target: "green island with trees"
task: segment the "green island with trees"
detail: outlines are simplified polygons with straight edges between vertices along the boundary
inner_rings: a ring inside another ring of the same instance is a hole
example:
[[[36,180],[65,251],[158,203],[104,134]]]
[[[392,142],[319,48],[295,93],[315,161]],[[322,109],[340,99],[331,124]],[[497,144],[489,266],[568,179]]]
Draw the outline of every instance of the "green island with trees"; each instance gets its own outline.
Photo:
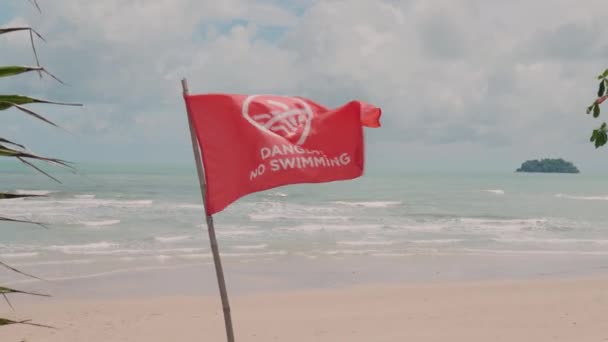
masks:
[[[516,172],[541,173],[580,173],[577,167],[572,163],[564,160],[560,158],[561,159],[551,159],[533,160],[529,160],[523,163],[520,168],[517,169]]]

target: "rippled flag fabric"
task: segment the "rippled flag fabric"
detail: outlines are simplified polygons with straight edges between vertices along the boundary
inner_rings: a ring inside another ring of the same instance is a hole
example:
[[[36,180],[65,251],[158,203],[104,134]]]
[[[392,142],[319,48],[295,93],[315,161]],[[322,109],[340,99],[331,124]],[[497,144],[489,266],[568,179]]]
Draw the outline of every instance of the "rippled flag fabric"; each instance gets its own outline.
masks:
[[[338,108],[330,109],[305,98],[268,95],[203,94],[185,96],[186,106],[200,146],[207,184],[206,199],[208,216],[221,211],[238,199],[248,194],[289,184],[317,183],[351,179],[361,176],[364,170],[364,143],[363,126],[380,127],[381,108],[360,101],[352,101]]]

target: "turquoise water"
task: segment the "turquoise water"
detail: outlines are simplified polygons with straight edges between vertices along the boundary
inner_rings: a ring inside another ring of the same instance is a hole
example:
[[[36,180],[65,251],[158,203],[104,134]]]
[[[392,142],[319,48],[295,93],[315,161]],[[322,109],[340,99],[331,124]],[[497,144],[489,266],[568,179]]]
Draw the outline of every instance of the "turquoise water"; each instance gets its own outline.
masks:
[[[223,257],[241,262],[287,258],[404,258],[423,255],[487,256],[491,255],[536,256],[541,255],[608,256],[608,177],[587,175],[475,174],[420,173],[385,176],[370,175],[354,181],[284,187],[246,197],[216,216],[216,227]],[[94,165],[79,165],[80,174],[55,173],[65,183],[60,185],[13,164],[0,164],[0,182],[4,190],[47,195],[41,198],[8,200],[0,202],[0,215],[43,222],[48,225],[49,229],[20,224],[3,224],[0,233],[0,260],[51,280],[110,273],[116,270],[175,266],[211,262],[207,237],[203,224],[202,207],[194,167],[173,167]],[[17,275],[0,273],[0,280],[14,279]]]

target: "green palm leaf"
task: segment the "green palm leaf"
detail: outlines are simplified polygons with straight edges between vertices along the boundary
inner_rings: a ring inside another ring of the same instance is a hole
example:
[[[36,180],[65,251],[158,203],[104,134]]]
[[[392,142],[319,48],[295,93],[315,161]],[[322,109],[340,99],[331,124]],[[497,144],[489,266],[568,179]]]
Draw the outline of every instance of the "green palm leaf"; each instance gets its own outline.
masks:
[[[42,294],[33,292],[23,291],[5,287],[0,286],[0,294],[24,294],[36,296],[46,297],[50,297],[50,295],[46,294]]]
[[[9,104],[25,105],[28,104],[37,103],[52,104],[70,106],[82,106],[82,104],[72,103],[59,102],[40,99],[34,98],[28,96],[18,95],[0,95],[0,102],[5,103],[5,109],[10,108]],[[0,108],[2,108],[2,104],[0,104]]]
[[[16,27],[0,28],[0,35],[10,33],[22,31],[28,31],[33,33],[34,34],[43,41],[46,42],[46,41],[37,31],[32,28],[28,26],[24,26],[22,27]]]
[[[1,261],[0,262],[0,266],[4,267],[12,271],[20,274],[33,279],[40,280],[44,280],[40,278],[29,274],[21,271]]]
[[[23,105],[37,103],[52,104],[70,106],[82,106],[81,104],[58,102],[39,99],[26,96],[18,95],[0,95],[0,111],[6,110],[10,108],[15,108],[23,112],[47,123],[53,126],[58,127],[58,125],[47,119],[41,115],[23,106]]]
[[[0,286],[0,295],[2,295],[9,306],[14,310],[14,308],[12,304],[7,295],[8,294],[25,294],[35,296],[50,297],[50,295],[31,292],[18,290],[6,287]]]
[[[5,143],[10,144],[24,149],[26,148],[22,145],[9,140],[4,138],[0,138],[0,143]]]
[[[12,199],[19,198],[38,197],[45,197],[42,195],[22,194],[4,193],[0,193],[0,199]]]
[[[53,329],[54,329],[54,327],[46,325],[39,324],[33,323],[32,324],[30,320],[19,321],[15,321],[3,318],[0,318],[0,326],[11,325],[17,324],[28,325]]]
[[[37,66],[0,66],[0,78],[5,77],[15,76],[21,74],[34,71],[41,72],[51,77],[60,83],[65,85],[65,83],[55,76],[49,72],[43,67]]]
[[[74,167],[68,162],[60,159],[43,157],[30,152],[14,149],[9,147],[5,145],[0,144],[0,157],[12,157],[16,158],[23,163],[29,166],[53,180],[59,183],[61,183],[60,181],[35,165],[26,159],[32,159],[41,161],[58,166],[62,166],[74,171]]]
[[[3,221],[17,223],[25,223],[38,225],[46,228],[42,223],[31,221],[15,219],[5,217],[1,217],[0,215],[0,221]]]
[[[37,8],[40,13],[42,13],[41,9],[38,3],[37,4],[37,0],[28,0],[29,2]]]

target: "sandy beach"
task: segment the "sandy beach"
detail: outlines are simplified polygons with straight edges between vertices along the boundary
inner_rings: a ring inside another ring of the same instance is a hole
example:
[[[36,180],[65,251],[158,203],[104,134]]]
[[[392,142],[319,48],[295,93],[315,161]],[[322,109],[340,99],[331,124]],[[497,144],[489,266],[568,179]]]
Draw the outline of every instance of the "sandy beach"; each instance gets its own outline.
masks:
[[[289,291],[273,294],[236,295],[231,298],[237,341],[290,341],[294,342],[327,341],[516,341],[608,341],[608,278],[600,276],[582,278],[539,280],[495,281],[363,286],[340,289]],[[90,342],[133,341],[159,342],[163,341],[224,341],[223,323],[219,299],[215,296],[156,296],[125,299],[118,298],[96,299],[55,299],[18,302],[18,318],[27,317],[39,322],[57,326],[56,331],[18,325],[0,330],[1,341]]]

